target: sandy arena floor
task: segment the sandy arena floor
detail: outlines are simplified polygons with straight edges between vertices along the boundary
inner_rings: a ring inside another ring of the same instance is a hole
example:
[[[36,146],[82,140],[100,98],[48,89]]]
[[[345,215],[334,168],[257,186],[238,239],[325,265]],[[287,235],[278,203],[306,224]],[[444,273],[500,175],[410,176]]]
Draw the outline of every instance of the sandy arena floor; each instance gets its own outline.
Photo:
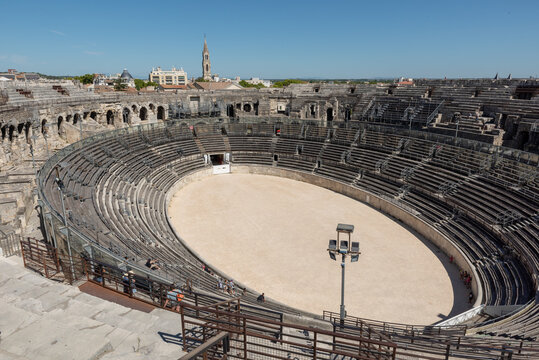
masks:
[[[426,243],[400,224],[364,204],[329,190],[302,182],[272,176],[241,174],[228,174],[208,177],[188,185],[175,194],[169,206],[169,215],[179,235],[208,262],[230,276],[276,300],[301,309],[320,314],[324,310],[339,311],[340,297],[340,264],[330,259],[326,251],[328,240],[336,238],[336,223],[347,223],[356,225],[352,240],[359,241],[362,253],[358,263],[347,262],[345,304],[349,315],[387,321],[421,324],[433,323],[468,309],[466,298],[467,291],[460,282],[456,266],[449,264],[447,257],[428,242]]]

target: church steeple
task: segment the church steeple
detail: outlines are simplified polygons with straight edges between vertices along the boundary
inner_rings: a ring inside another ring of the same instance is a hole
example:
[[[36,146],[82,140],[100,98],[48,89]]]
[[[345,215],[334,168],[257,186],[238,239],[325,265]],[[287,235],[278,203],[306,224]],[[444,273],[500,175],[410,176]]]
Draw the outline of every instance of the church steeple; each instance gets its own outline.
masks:
[[[204,36],[204,45],[202,55],[202,70],[203,78],[206,80],[211,80],[211,64],[209,55],[209,51],[207,45],[206,36]]]

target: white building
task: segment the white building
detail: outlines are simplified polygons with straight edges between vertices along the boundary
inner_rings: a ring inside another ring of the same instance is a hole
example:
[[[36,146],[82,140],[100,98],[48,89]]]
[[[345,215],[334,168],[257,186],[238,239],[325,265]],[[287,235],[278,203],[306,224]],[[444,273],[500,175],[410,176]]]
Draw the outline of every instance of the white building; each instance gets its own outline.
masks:
[[[261,83],[266,87],[271,87],[271,81],[267,80],[265,80],[257,78],[252,78],[249,80],[244,80],[248,83],[256,85],[257,84]]]
[[[170,70],[163,70],[158,66],[157,69],[153,68],[149,75],[148,80],[156,83],[160,85],[186,85],[188,80],[187,73],[182,69],[184,68],[178,69],[174,68],[174,67]]]

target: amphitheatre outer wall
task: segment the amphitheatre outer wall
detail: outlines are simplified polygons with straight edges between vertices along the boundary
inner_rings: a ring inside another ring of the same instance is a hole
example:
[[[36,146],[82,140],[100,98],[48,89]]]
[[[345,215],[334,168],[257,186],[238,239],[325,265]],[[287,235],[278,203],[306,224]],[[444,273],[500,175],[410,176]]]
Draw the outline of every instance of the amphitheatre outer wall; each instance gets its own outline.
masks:
[[[474,269],[461,252],[451,241],[418,218],[405,210],[379,197],[359,189],[350,187],[342,183],[318,176],[300,172],[256,165],[232,165],[232,173],[239,174],[250,174],[275,176],[304,182],[336,192],[365,204],[385,214],[394,220],[401,223],[407,228],[412,229],[420,236],[428,240],[436,247],[448,256],[453,256],[458,267],[467,271],[473,275],[472,291],[476,300],[473,306],[480,305],[482,297],[482,288],[477,282],[478,277]],[[178,191],[189,184],[211,176],[211,169],[206,169],[181,178],[167,193],[167,204],[171,204],[172,199]],[[224,278],[230,278],[220,269],[204,259],[204,254],[197,253],[189,244],[189,238],[182,239],[170,218],[169,207],[167,205],[167,217],[170,226],[183,244],[187,248],[196,256],[204,262],[218,274]],[[241,276],[234,279],[241,286],[253,290],[241,283]],[[457,314],[452,312],[452,316]]]

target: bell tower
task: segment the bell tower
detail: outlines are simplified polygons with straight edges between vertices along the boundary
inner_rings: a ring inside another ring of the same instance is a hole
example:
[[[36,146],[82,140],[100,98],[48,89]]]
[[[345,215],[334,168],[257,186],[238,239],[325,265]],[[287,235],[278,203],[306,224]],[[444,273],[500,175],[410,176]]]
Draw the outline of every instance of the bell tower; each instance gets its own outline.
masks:
[[[206,35],[204,38],[204,46],[202,54],[202,70],[203,78],[206,80],[211,80],[211,64],[206,39]]]

